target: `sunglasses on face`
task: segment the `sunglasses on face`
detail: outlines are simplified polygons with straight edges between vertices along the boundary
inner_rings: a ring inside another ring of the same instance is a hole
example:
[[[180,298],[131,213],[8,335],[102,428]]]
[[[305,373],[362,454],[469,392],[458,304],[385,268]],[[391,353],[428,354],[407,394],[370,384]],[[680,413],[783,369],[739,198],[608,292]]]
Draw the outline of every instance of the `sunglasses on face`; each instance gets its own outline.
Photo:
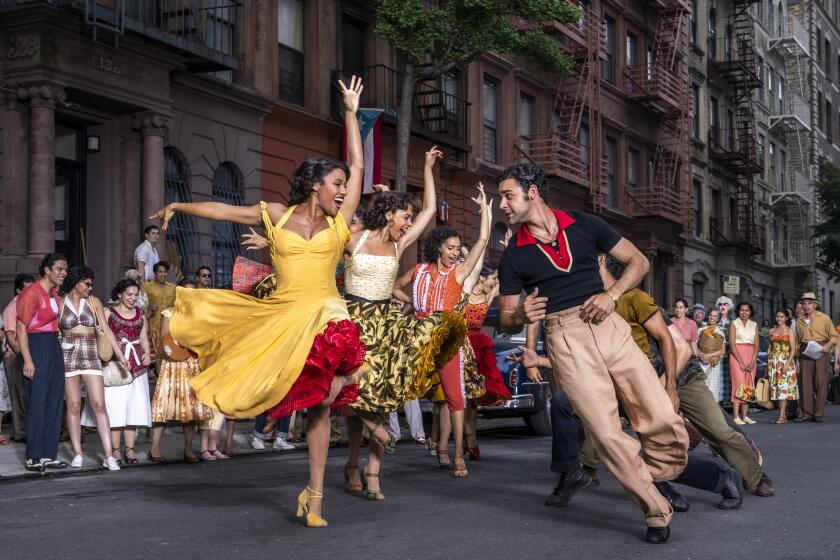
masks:
[[[212,275],[208,273],[207,273],[200,274],[200,277],[205,278],[211,278],[212,276]]]
[[[93,284],[92,282],[88,281],[82,281],[81,283],[85,285],[89,288],[92,288]]]

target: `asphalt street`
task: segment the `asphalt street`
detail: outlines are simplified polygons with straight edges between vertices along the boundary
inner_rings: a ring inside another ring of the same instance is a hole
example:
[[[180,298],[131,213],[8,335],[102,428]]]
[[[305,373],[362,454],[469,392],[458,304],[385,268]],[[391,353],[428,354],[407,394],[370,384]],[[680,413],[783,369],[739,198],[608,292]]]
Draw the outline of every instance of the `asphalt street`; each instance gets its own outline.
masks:
[[[0,559],[113,559],[117,558],[242,559],[290,558],[477,559],[525,558],[660,559],[840,559],[840,406],[828,407],[825,423],[771,425],[772,411],[753,416],[760,423],[748,428],[764,453],[765,465],[777,488],[775,498],[747,496],[742,510],[726,512],[717,509],[718,496],[680,487],[691,500],[691,511],[674,517],[671,540],[665,545],[648,545],[641,540],[644,529],[642,514],[627,500],[614,478],[602,469],[600,487],[586,489],[567,508],[548,508],[542,503],[556,481],[549,469],[550,438],[529,435],[518,420],[491,423],[494,428],[480,431],[482,461],[468,464],[470,477],[461,481],[440,470],[420,445],[405,442],[387,462],[381,476],[385,502],[370,502],[343,489],[341,470],[346,458],[346,448],[331,450],[327,471],[325,516],[331,525],[326,529],[305,528],[294,516],[295,497],[305,484],[307,467],[305,452],[253,455],[197,465],[178,464],[125,469],[118,473],[95,473],[0,482]]]

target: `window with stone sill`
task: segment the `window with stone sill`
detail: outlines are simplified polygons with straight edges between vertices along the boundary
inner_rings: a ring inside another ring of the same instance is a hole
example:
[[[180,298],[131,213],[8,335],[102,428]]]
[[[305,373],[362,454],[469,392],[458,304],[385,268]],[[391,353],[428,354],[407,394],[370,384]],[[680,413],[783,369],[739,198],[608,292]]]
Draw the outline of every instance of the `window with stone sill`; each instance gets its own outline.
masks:
[[[278,4],[277,38],[278,42],[278,96],[281,100],[302,106],[304,97],[304,62],[303,39],[303,0],[280,0]]]

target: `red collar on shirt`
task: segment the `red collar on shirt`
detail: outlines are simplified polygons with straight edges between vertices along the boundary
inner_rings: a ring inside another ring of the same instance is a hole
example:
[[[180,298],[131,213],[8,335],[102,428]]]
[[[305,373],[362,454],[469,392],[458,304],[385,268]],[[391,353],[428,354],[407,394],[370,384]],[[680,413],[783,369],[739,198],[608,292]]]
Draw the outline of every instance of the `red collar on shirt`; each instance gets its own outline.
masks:
[[[516,242],[517,246],[535,245],[546,255],[553,266],[564,272],[569,272],[572,265],[572,256],[565,231],[570,226],[575,223],[574,219],[566,213],[560,210],[551,209],[559,226],[556,241],[556,247],[549,244],[545,244],[537,241],[525,225],[518,229]]]

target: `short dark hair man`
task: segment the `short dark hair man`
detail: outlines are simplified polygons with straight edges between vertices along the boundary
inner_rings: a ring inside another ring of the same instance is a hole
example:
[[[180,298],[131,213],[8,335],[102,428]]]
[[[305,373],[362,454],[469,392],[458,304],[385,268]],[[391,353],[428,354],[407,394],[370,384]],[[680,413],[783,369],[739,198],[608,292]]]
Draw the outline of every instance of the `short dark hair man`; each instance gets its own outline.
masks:
[[[156,247],[160,237],[160,228],[156,225],[149,225],[144,230],[144,240],[135,250],[134,255],[135,267],[141,274],[144,281],[146,281],[154,279],[154,267],[160,260]]]
[[[22,355],[28,405],[26,421],[26,466],[28,470],[39,471],[45,468],[66,468],[68,464],[57,459],[59,437],[64,399],[64,358],[57,334],[60,308],[55,293],[56,289],[64,280],[67,275],[67,260],[61,253],[49,253],[43,259],[40,266],[40,278],[22,291],[16,303],[17,329],[17,340]]]
[[[197,289],[208,289],[212,287],[212,274],[211,269],[207,266],[201,266],[196,270]]]
[[[537,165],[526,163],[507,168],[498,178],[499,205],[511,224],[521,225],[503,253],[499,269],[501,296],[501,327],[508,333],[520,332],[527,323],[544,320],[546,350],[557,382],[562,385],[587,430],[591,433],[608,465],[633,501],[643,509],[648,527],[645,539],[651,543],[667,542],[673,509],[652,483],[674,479],[684,468],[687,460],[688,436],[682,421],[674,409],[678,401],[673,383],[664,391],[644,354],[633,341],[627,323],[614,312],[619,296],[637,285],[649,268],[646,258],[600,218],[590,214],[555,210],[546,205],[547,185],[545,174]],[[625,272],[607,292],[599,272],[598,253],[609,253],[627,265]],[[642,443],[622,431],[618,415],[619,395]],[[522,291],[529,293],[522,303]]]

